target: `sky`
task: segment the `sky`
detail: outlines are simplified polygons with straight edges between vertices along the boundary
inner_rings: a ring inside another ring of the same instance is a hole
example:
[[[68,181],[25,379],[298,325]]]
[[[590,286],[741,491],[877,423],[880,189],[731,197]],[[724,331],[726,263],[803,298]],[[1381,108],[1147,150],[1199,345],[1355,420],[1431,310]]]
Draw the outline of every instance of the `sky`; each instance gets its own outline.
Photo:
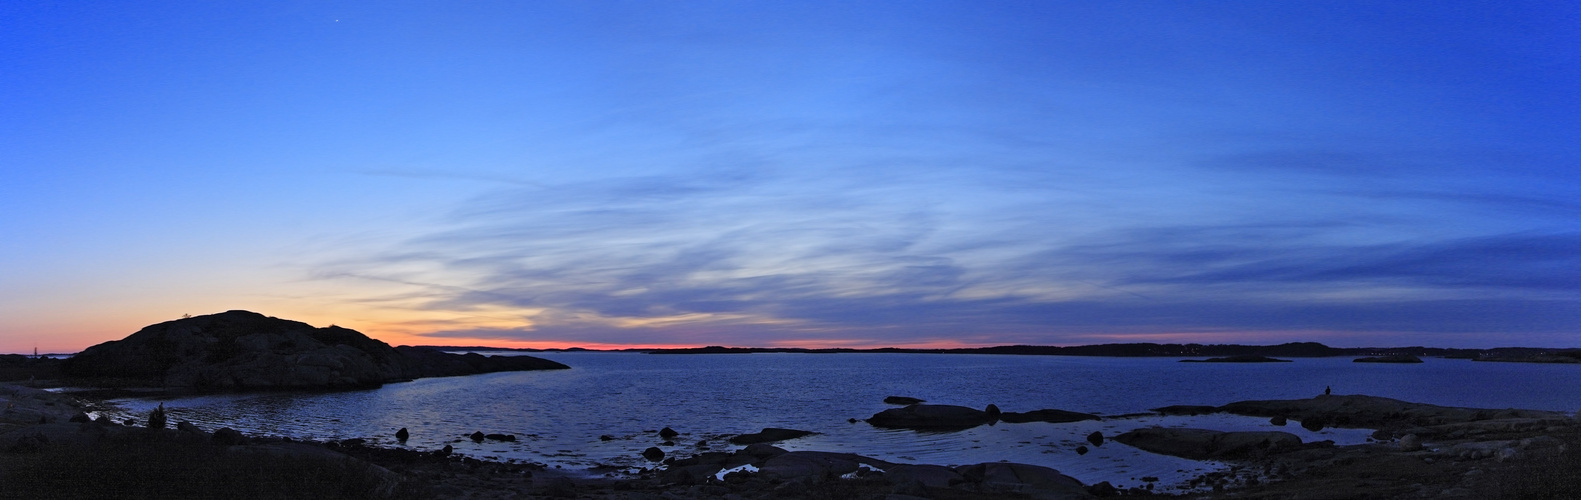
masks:
[[[351,327],[392,344],[534,347],[727,346],[962,346],[1128,342],[1275,343],[1310,340],[1336,346],[1581,347],[1581,5],[1573,2],[1281,1],[546,2],[2,2],[0,16],[0,352],[71,352],[182,316],[242,309],[313,324]]]

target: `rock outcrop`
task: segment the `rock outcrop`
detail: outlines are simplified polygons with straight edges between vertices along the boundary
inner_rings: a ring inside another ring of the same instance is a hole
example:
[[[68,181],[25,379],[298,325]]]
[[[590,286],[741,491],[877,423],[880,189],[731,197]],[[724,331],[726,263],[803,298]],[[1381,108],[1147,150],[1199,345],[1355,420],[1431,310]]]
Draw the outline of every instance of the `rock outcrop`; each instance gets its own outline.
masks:
[[[569,368],[557,362],[527,356],[484,356],[476,354],[456,355],[420,347],[394,347],[350,329],[333,326],[321,328],[246,311],[231,311],[150,325],[122,340],[95,345],[65,361],[61,370],[66,377],[122,380],[186,391],[223,391],[360,388],[424,377],[465,375],[489,372]]]
[[[727,440],[731,443],[743,445],[750,444],[775,442],[803,437],[808,435],[815,434],[814,432],[801,430],[778,428],[765,428],[758,433],[744,434],[731,437]]]
[[[989,423],[995,419],[987,412],[963,406],[914,404],[906,407],[884,410],[866,420],[872,425],[878,427],[923,430],[961,430]]]
[[[1000,414],[999,420],[1009,423],[1041,422],[1056,423],[1062,423],[1089,420],[1100,420],[1099,416],[1091,414],[1054,409],[1042,409],[1028,412],[1005,412]]]
[[[1275,431],[1255,432],[1226,432],[1203,429],[1153,427],[1138,429],[1115,436],[1112,440],[1151,452],[1198,460],[1207,459],[1237,458],[1300,447],[1302,443],[1301,439],[1293,434]]]

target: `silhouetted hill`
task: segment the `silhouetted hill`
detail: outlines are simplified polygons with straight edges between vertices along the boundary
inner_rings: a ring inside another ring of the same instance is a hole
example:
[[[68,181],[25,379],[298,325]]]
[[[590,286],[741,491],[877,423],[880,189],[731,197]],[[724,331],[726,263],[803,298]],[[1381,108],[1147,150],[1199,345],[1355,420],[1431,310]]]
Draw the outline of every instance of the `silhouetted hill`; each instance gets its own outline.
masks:
[[[350,329],[333,326],[322,328],[247,311],[230,311],[222,313],[181,319],[148,326],[123,339],[95,345],[61,363],[63,376],[150,384],[178,390],[201,390],[336,389],[372,386],[423,377],[464,375],[488,372],[569,368],[557,362],[526,356],[453,355],[426,348],[404,346],[396,348]]]

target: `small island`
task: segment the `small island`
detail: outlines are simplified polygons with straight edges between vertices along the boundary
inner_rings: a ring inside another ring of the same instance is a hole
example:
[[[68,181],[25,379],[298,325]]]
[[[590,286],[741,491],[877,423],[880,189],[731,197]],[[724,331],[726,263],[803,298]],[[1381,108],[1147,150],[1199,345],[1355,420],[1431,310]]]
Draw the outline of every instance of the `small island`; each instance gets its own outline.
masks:
[[[1219,357],[1197,360],[1199,359],[1190,359],[1180,360],[1180,362],[1193,363],[1256,363],[1279,362],[1291,362],[1291,360],[1285,359],[1280,359],[1257,355],[1242,355],[1238,356]]]

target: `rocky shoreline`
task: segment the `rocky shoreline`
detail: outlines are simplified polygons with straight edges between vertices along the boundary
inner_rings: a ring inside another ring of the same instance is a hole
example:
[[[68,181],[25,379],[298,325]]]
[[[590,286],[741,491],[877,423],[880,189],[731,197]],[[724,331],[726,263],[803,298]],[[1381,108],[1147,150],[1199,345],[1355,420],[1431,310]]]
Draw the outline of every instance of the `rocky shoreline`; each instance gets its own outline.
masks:
[[[955,467],[895,463],[854,454],[783,450],[772,442],[799,437],[803,431],[772,429],[745,435],[746,447],[733,452],[701,451],[690,456],[650,457],[652,465],[634,474],[592,478],[531,463],[484,461],[443,450],[370,447],[368,438],[312,443],[280,437],[244,436],[228,429],[205,430],[180,422],[162,429],[86,418],[96,403],[69,395],[18,386],[0,386],[0,460],[23,464],[42,455],[93,456],[107,447],[131,448],[135,461],[164,459],[170,449],[250,458],[268,464],[321,463],[347,469],[360,487],[347,498],[587,498],[612,499],[707,498],[882,498],[892,500],[923,498],[1086,498],[1141,495],[1210,498],[1563,498],[1581,494],[1581,483],[1572,472],[1581,462],[1581,425],[1573,415],[1547,411],[1442,407],[1361,395],[1332,395],[1299,400],[1244,401],[1220,406],[1174,406],[1154,410],[1163,415],[1222,413],[1267,417],[1275,426],[1294,421],[1307,428],[1330,426],[1375,429],[1371,443],[1339,447],[1330,442],[1306,442],[1285,432],[1222,432],[1210,429],[1143,427],[1114,436],[1089,436],[1095,447],[1106,439],[1151,452],[1227,463],[1230,468],[1191,479],[1192,492],[1153,490],[1153,481],[1122,490],[1106,483],[1085,484],[1054,469],[1027,464],[985,463]],[[984,419],[987,411],[915,404],[886,412]],[[14,480],[0,483],[0,497],[17,498]],[[1087,415],[1067,411],[1059,417],[1085,419]],[[156,456],[138,456],[144,450],[167,450]]]

